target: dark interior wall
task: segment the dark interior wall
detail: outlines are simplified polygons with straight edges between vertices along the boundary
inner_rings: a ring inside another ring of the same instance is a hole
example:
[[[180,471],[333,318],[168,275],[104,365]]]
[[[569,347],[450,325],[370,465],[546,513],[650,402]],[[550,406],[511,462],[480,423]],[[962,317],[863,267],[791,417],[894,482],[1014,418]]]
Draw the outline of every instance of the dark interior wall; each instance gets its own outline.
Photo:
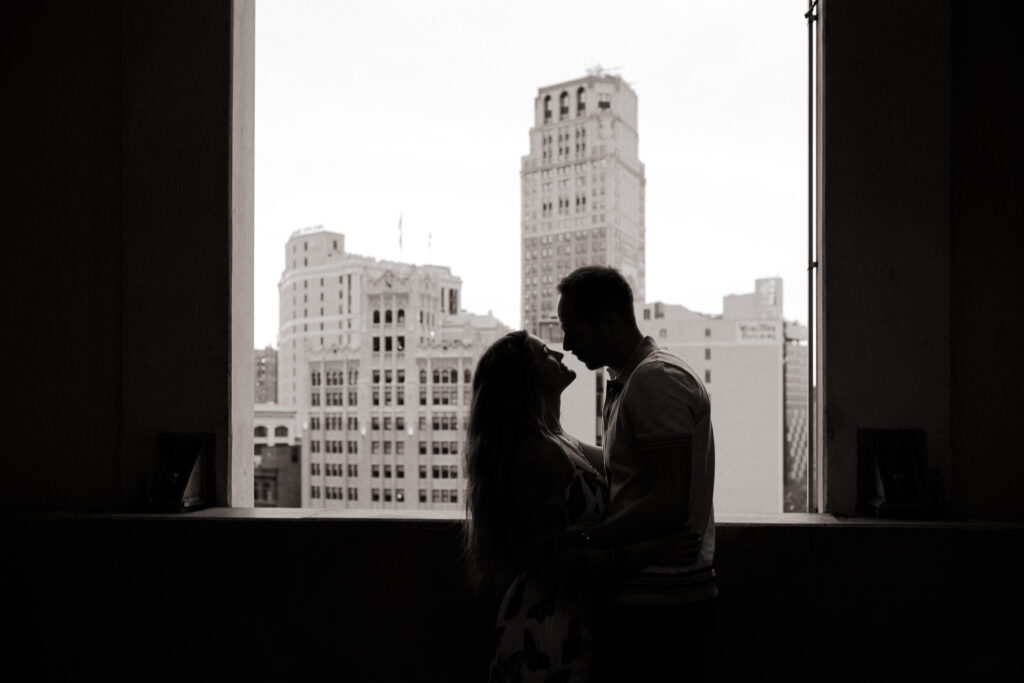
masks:
[[[4,638],[6,666],[31,672],[36,680],[312,680],[437,682],[483,681],[497,605],[473,599],[465,589],[457,523],[375,520],[249,520],[191,518],[0,519],[8,559],[0,572],[8,586],[16,586],[5,603],[5,617],[18,627]],[[1023,557],[1017,550],[1024,541],[1022,528],[1000,528],[719,525],[716,562],[721,590],[712,657],[716,681],[957,681],[1014,680],[1010,671],[1024,672],[1020,655]]]
[[[215,434],[222,483],[226,477],[231,333],[230,254],[231,142],[231,0],[124,3],[122,12],[124,93],[123,314],[122,329],[123,457],[121,471],[126,503],[134,503],[149,483],[157,434],[164,432],[209,432]]]
[[[14,401],[14,414],[8,413],[9,441],[3,456],[4,477],[0,477],[0,501],[7,505],[80,506],[115,500],[121,432],[120,344],[122,160],[120,3],[7,3],[0,26],[5,82],[4,172],[5,282],[9,288],[4,325],[8,348],[6,393]]]
[[[821,256],[824,300],[826,499],[826,510],[851,513],[856,505],[857,429],[917,428],[926,430],[929,465],[940,472],[946,486],[950,484],[950,204],[950,3],[930,0],[893,3],[882,0],[826,0],[821,7],[823,94],[822,106],[822,237]]]
[[[7,334],[16,351],[8,356],[8,392],[16,400],[14,442],[5,452],[0,498],[5,506],[108,508],[130,507],[145,501],[154,464],[157,435],[162,432],[207,432],[215,434],[221,478],[226,472],[230,353],[230,299],[231,1],[179,0],[175,2],[18,2],[6,4],[2,30],[8,114],[12,125],[5,131],[5,164],[11,175],[5,220],[9,242],[5,280],[13,284]]]
[[[826,0],[822,3],[823,127],[822,183],[826,441],[828,510],[852,513],[856,496],[856,434],[860,428],[921,428],[927,431],[929,466],[940,474],[947,501],[942,513],[951,516],[1020,516],[1024,510],[1024,460],[1013,426],[1018,420],[1019,390],[1024,378],[1020,348],[1024,338],[1013,279],[1020,252],[1011,248],[1022,221],[1019,198],[1020,174],[1014,83],[1021,66],[1019,43],[1011,22],[994,21],[1010,4],[992,5],[982,14],[966,2]]]
[[[1016,101],[1021,63],[1019,29],[1014,22],[993,20],[1017,8],[1006,2],[986,6],[984,14],[969,2],[953,4],[952,25],[952,235],[952,443],[955,456],[953,502],[957,510],[977,515],[1024,515],[1024,458],[1016,427],[1020,424],[1021,388],[1024,384],[1024,319],[1020,314],[1018,285],[1021,262],[1018,234],[1024,224],[1021,206],[1020,106]]]

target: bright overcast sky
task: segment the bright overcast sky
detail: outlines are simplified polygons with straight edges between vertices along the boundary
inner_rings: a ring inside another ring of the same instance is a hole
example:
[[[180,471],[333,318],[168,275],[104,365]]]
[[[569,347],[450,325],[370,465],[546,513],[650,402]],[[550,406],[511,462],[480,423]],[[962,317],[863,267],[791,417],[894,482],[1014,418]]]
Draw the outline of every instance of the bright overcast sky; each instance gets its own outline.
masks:
[[[278,283],[283,269],[285,241],[294,230],[317,224],[345,235],[347,251],[374,257],[446,265],[463,280],[462,303],[469,312],[492,312],[510,327],[520,324],[520,160],[528,151],[537,88],[585,75],[586,68],[599,64],[621,75],[637,91],[639,151],[646,168],[646,300],[684,305],[700,312],[720,313],[724,294],[752,292],[755,278],[783,276],[785,317],[806,322],[806,205],[807,57],[806,0],[618,2],[365,0],[361,1],[257,0],[256,11],[255,346],[277,345]],[[404,250],[399,252],[398,221],[403,220]]]

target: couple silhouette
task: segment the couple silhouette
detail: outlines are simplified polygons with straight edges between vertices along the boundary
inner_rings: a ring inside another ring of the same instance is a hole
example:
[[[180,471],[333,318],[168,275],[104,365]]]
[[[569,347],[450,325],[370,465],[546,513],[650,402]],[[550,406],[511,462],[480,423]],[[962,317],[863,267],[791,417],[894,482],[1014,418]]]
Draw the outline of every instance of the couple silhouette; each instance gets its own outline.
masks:
[[[608,369],[603,415],[604,435],[600,449],[565,433],[560,422],[562,392],[576,377],[562,362],[563,354],[527,331],[510,332],[490,346],[479,359],[473,383],[465,462],[468,480],[464,542],[469,581],[478,594],[500,596],[489,681],[617,681],[680,677],[699,680],[704,672],[718,589],[714,568],[714,441],[709,393],[688,365],[641,333],[636,322],[632,289],[622,274],[612,267],[588,266],[573,271],[559,283],[558,315],[563,333],[562,346],[592,370]]]

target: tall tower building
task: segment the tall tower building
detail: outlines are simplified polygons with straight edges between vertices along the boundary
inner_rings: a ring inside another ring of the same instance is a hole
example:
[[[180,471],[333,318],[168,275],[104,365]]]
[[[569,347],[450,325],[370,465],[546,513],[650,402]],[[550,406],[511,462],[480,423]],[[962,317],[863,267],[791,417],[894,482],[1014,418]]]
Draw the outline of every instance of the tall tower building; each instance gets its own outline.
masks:
[[[549,339],[555,326],[558,281],[578,266],[595,264],[616,266],[631,284],[637,303],[645,300],[645,170],[638,156],[637,95],[623,79],[596,69],[583,78],[540,88],[534,104],[535,122],[530,131],[530,153],[522,158],[521,173],[522,210],[521,229],[522,298],[521,317],[525,329]]]
[[[448,267],[381,260],[346,252],[343,235],[316,226],[293,233],[286,246],[286,266],[279,285],[280,307],[278,394],[281,405],[293,410],[301,445],[301,507],[381,509],[460,509],[464,504],[465,474],[461,467],[473,372],[481,352],[509,329],[490,315],[476,315],[460,309],[461,281]]]

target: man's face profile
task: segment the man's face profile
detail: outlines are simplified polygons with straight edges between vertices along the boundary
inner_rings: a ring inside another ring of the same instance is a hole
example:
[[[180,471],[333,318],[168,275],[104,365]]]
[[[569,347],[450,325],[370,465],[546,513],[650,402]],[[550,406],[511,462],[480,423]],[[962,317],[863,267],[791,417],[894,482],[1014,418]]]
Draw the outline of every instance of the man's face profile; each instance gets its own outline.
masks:
[[[606,364],[604,358],[604,344],[600,334],[598,326],[583,319],[580,314],[572,296],[562,296],[559,302],[557,311],[563,333],[562,345],[566,352],[570,352],[590,370],[597,370]]]

